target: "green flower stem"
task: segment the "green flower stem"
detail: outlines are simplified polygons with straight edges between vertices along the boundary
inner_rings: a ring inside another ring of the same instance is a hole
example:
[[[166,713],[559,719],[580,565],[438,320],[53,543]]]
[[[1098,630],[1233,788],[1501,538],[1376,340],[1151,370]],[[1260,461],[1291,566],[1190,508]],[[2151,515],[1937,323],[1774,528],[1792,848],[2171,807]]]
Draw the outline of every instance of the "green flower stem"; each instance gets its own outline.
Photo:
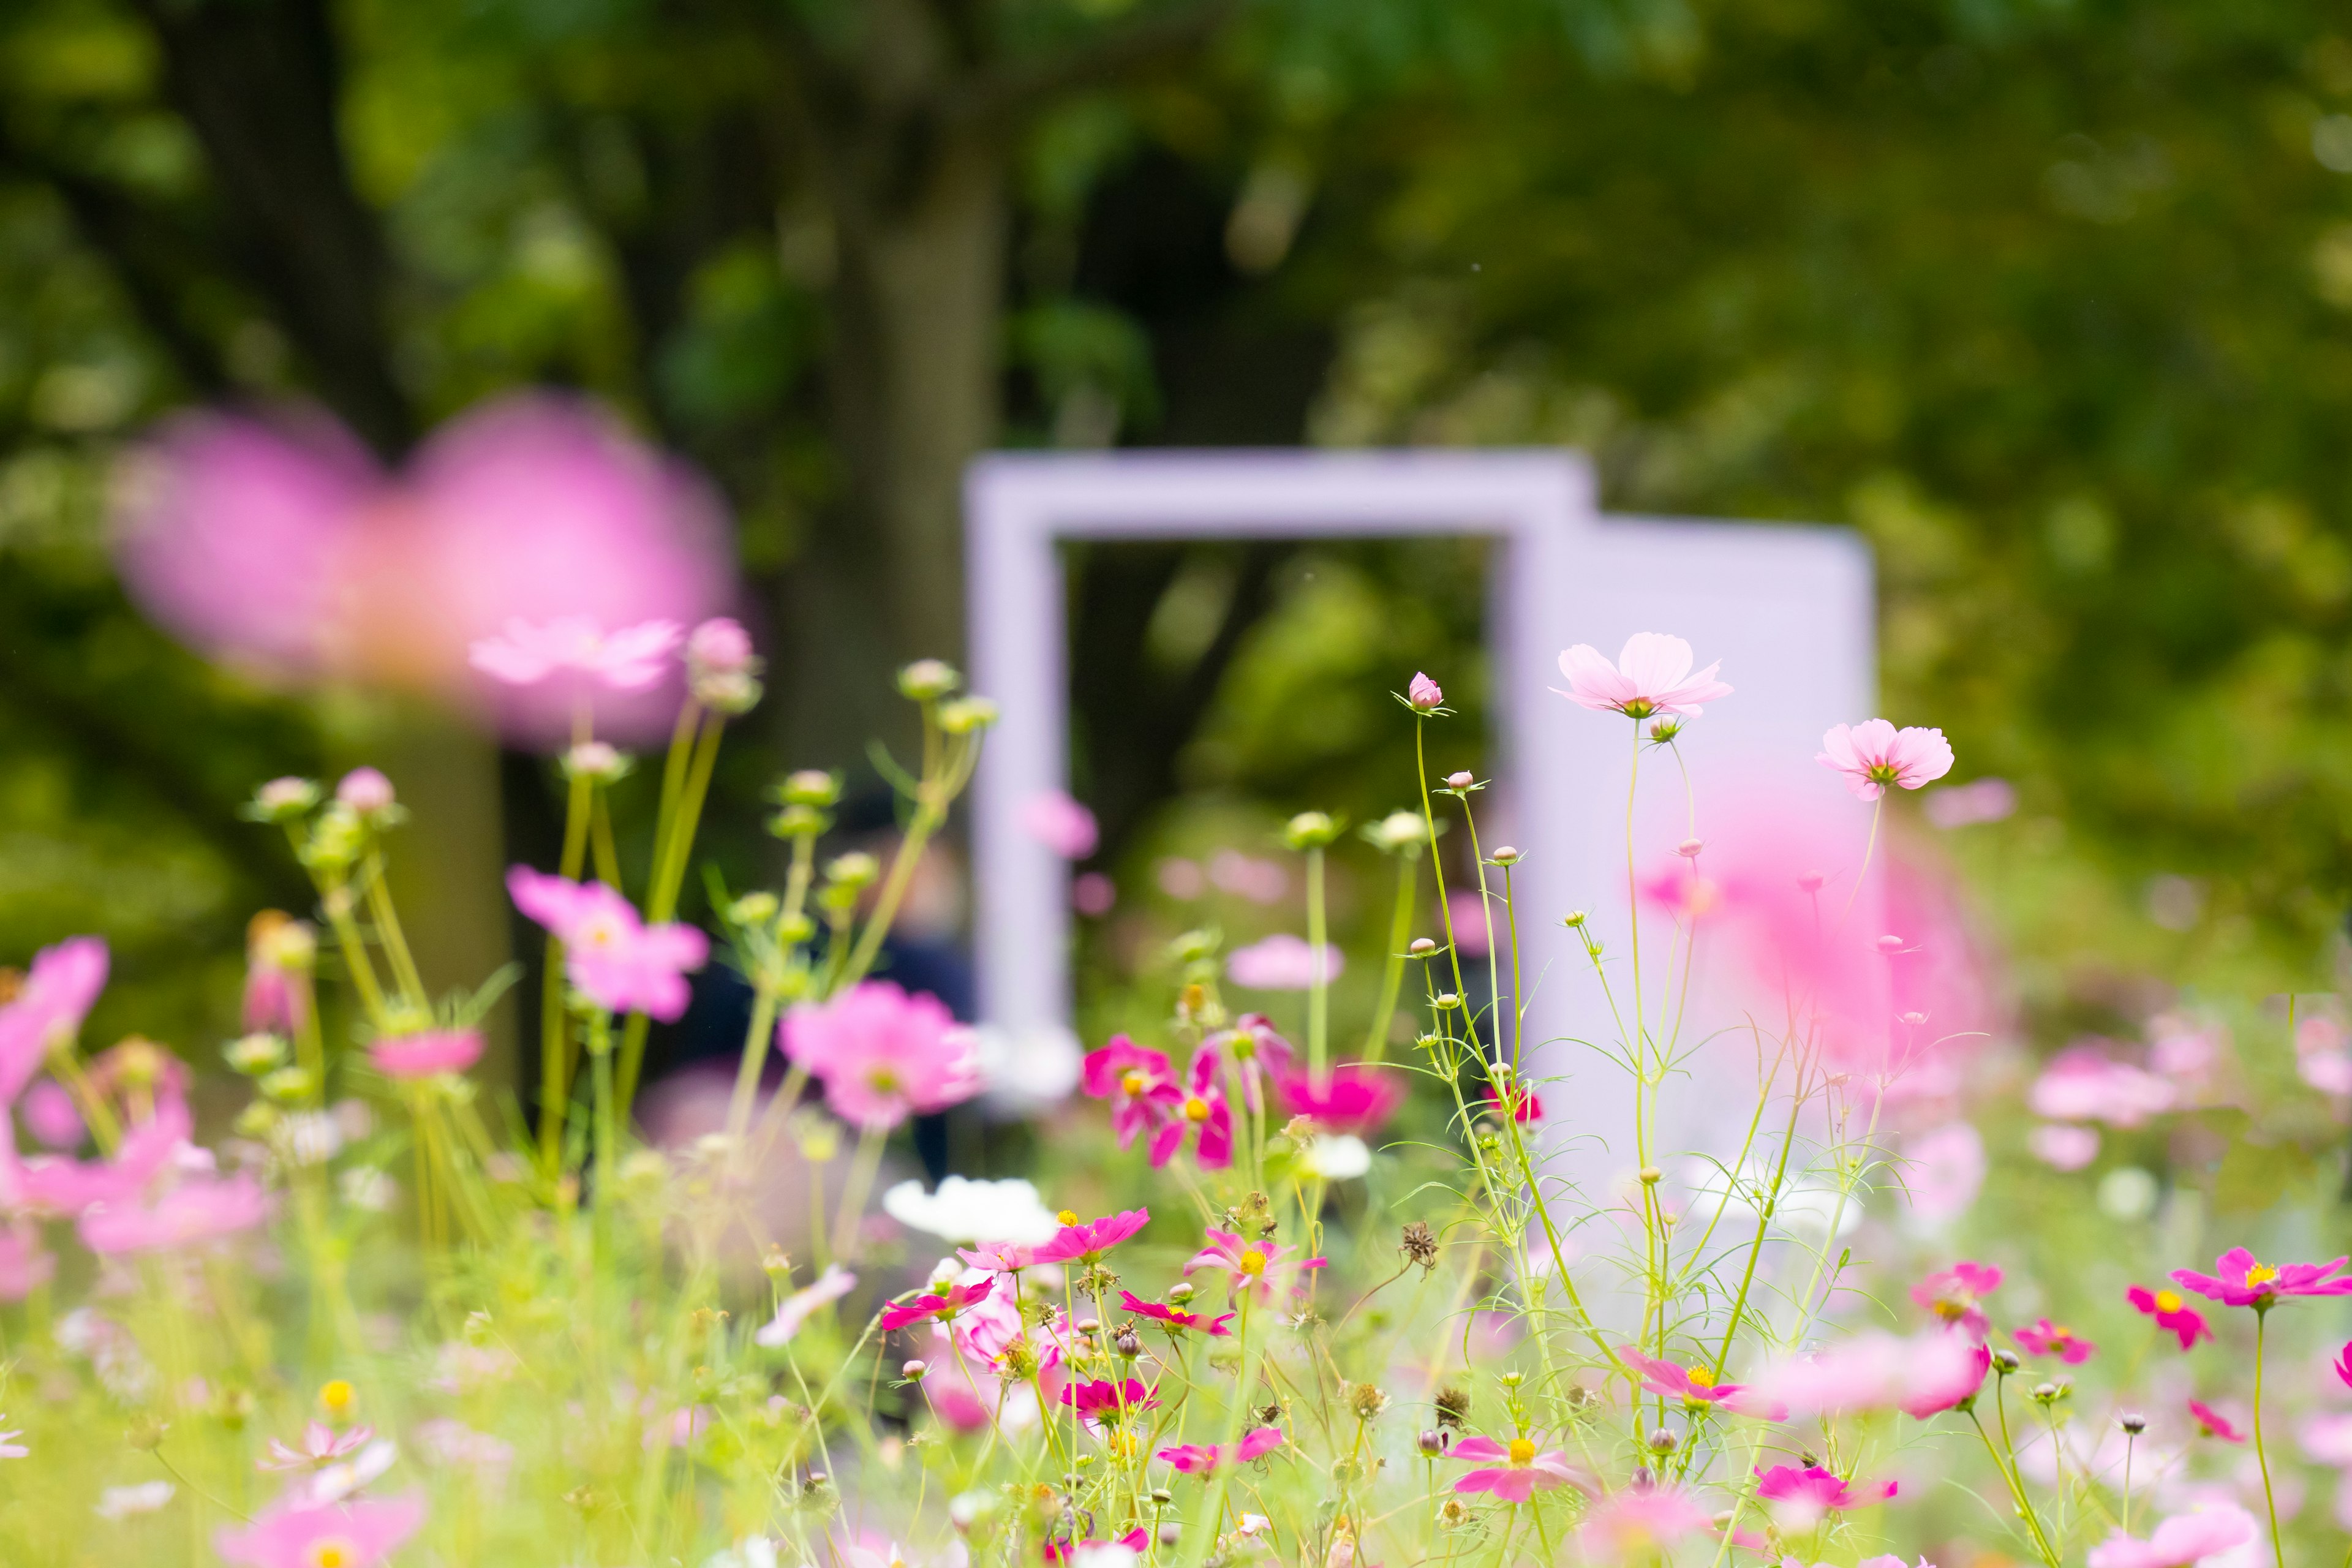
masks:
[[[2277,1568],[2284,1568],[2283,1542],[2280,1537],[2273,1486],[2263,1434],[2263,1399],[2266,1323],[2271,1298],[2259,1296],[2253,1304],[2257,1318],[2257,1353],[2252,1402],[2252,1439],[2263,1486],[2271,1539]]]
[[[1377,1065],[1384,1058],[1388,1037],[1402,986],[1417,887],[1417,858],[1401,852],[1397,892],[1391,919],[1388,960],[1381,995],[1360,1054],[1365,1062]]]
[[[1308,1002],[1308,1042],[1310,1076],[1318,1086],[1325,1081],[1328,1049],[1328,983],[1324,958],[1328,930],[1325,902],[1325,852],[1319,845],[1307,849],[1307,913],[1310,955]]]

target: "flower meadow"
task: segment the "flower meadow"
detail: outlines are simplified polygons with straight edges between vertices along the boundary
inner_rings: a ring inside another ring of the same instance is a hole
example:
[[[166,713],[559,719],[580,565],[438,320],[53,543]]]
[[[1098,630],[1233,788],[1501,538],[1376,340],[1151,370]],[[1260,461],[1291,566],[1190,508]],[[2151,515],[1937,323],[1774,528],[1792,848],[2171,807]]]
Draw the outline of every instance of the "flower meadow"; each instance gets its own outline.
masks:
[[[511,619],[467,650],[478,679],[568,725],[565,830],[555,865],[512,867],[507,891],[545,942],[533,1094],[478,1079],[486,1019],[514,975],[428,995],[385,879],[405,810],[382,773],[262,784],[247,810],[310,878],[314,907],[254,917],[240,1033],[225,1042],[90,1041],[81,1026],[109,975],[104,944],[70,934],[32,957],[0,1009],[0,1562],[374,1568],[380,1563],[726,1568],[1614,1563],[2149,1567],[2352,1561],[2352,1274],[2326,1254],[2352,1048],[2330,1000],[2159,1013],[2036,1061],[2005,1037],[1964,924],[1897,859],[1899,813],[1957,764],[1940,731],[1867,718],[1828,731],[1807,827],[1696,793],[1683,758],[1734,689],[1675,636],[1564,652],[1561,717],[1626,757],[1622,872],[1584,911],[1524,908],[1475,773],[1437,771],[1459,746],[1440,679],[1414,671],[1396,698],[1423,767],[1365,836],[1405,869],[1375,1015],[1351,1055],[1333,1017],[1324,858],[1349,825],[1307,811],[1281,837],[1304,870],[1304,929],[1229,952],[1207,926],[1175,937],[1148,999],[1155,1026],[1090,1042],[1075,1097],[1046,1110],[1024,1174],[909,1176],[912,1126],[991,1089],[982,1037],[887,973],[886,940],[976,763],[995,710],[931,660],[898,674],[921,721],[920,755],[889,765],[902,830],[887,856],[835,845],[838,777],[797,771],[773,786],[780,886],[709,891],[708,927],[679,918],[706,792],[729,726],[764,697],[753,644],[735,623]],[[740,1064],[703,1131],[656,1137],[642,1090],[649,1027],[686,1013],[696,973],[726,963],[751,994]],[[1525,932],[1564,928],[1605,1008],[1609,1038],[1528,1038]],[[660,770],[650,863],[622,863],[608,792],[634,767]],[[1083,856],[1094,823],[1065,796],[1031,813],[1038,837]],[[646,691],[682,689],[667,749],[632,755]],[[1635,807],[1661,795],[1687,835],[1647,843]],[[1256,990],[1303,994],[1297,1026],[1244,1007]],[[1584,1113],[1601,1079],[1631,1087],[1629,1120]]]

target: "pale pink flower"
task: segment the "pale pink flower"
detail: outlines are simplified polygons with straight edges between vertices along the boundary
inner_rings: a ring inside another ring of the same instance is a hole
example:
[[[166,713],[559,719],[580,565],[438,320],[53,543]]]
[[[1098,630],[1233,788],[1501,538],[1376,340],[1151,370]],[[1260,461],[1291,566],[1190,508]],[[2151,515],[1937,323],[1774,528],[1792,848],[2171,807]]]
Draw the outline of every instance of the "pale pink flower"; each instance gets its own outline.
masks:
[[[0,1301],[19,1301],[55,1278],[56,1258],[41,1245],[37,1232],[23,1220],[0,1228]]]
[[[413,1435],[426,1462],[447,1468],[471,1470],[486,1477],[495,1477],[511,1465],[516,1454],[511,1445],[492,1435],[478,1431],[451,1417],[436,1417],[419,1424]]]
[[[2034,1155],[2056,1170],[2068,1173],[2088,1166],[2096,1157],[2101,1145],[2101,1136],[2095,1129],[2056,1123],[2045,1123],[2035,1127],[2028,1133],[2027,1145]]]
[[[1915,1303],[1931,1311],[1944,1325],[1958,1327],[1980,1339],[1986,1334],[1989,1321],[1980,1305],[1981,1300],[1999,1288],[2004,1276],[1998,1267],[1963,1260],[1949,1268],[1931,1273],[1912,1289],[1911,1295]]]
[[[1941,1225],[1958,1218],[1971,1206],[1987,1175],[1988,1163],[1980,1134],[1968,1122],[1955,1122],[1906,1141],[1904,1180],[1915,1215],[1929,1224]]]
[[[2340,1412],[2315,1415],[2305,1421],[2298,1430],[2299,1441],[2307,1456],[2318,1462],[2340,1468],[2352,1468],[2352,1413]]]
[[[1272,905],[1282,900],[1288,887],[1288,873],[1279,861],[1251,857],[1231,847],[1221,849],[1211,858],[1207,874],[1209,880],[1223,890],[1261,905]]]
[[[2088,1553],[2086,1568],[2182,1568],[2226,1553],[2256,1539],[2258,1527],[2254,1517],[2242,1509],[2225,1504],[2168,1518],[2144,1541],[2116,1531]]]
[[[1863,800],[1876,800],[1891,785],[1916,790],[1950,772],[1955,757],[1940,729],[1911,727],[1898,731],[1887,721],[1873,718],[1859,725],[1838,725],[1825,732],[1817,762],[1843,774],[1850,792]]]
[[[423,1524],[426,1507],[421,1497],[319,1502],[284,1500],[265,1509],[245,1530],[223,1529],[215,1538],[215,1550],[226,1562],[251,1568],[378,1568]]]
[[[1117,885],[1109,876],[1098,871],[1087,871],[1075,877],[1071,888],[1071,903],[1077,913],[1090,917],[1099,917],[1108,913],[1116,904],[1118,896]]]
[[[258,1226],[268,1215],[268,1196],[253,1175],[241,1173],[223,1180],[192,1176],[146,1205],[105,1203],[83,1213],[77,1228],[85,1246],[101,1255],[191,1247]]]
[[[2158,1072],[2190,1087],[2201,1086],[2218,1061],[2229,1037],[2225,1026],[2167,1013],[2149,1022],[2149,1066]]]
[[[723,616],[708,619],[696,626],[687,640],[686,656],[690,668],[698,673],[716,675],[736,675],[754,670],[758,664],[751,637],[739,621]]]
[[[1207,1476],[1230,1464],[1253,1462],[1285,1444],[1285,1436],[1278,1426],[1268,1426],[1256,1428],[1243,1436],[1229,1454],[1220,1444],[1177,1445],[1157,1450],[1155,1457],[1182,1474]]]
[[[266,1472],[314,1468],[341,1458],[365,1447],[374,1436],[373,1427],[362,1424],[339,1431],[322,1422],[312,1420],[306,1425],[299,1448],[272,1436],[268,1442],[266,1458],[257,1462],[257,1468]]]
[[[1267,1241],[1245,1241],[1239,1235],[1213,1228],[1205,1230],[1209,1244],[1184,1264],[1182,1271],[1187,1277],[1198,1269],[1213,1268],[1225,1273],[1233,1300],[1253,1295],[1261,1306],[1272,1304],[1299,1286],[1298,1277],[1305,1271],[1326,1267],[1326,1258],[1293,1258],[1288,1256],[1295,1248]]]
[[[1997,777],[1981,777],[1964,784],[1948,786],[1927,799],[1923,808],[1929,822],[1937,828],[1947,830],[2002,820],[2014,814],[2018,802],[2016,788],[2007,780]]]
[[[1444,692],[1438,683],[1424,673],[1416,672],[1409,684],[1407,694],[1409,705],[1417,711],[1426,713],[1442,706],[1444,700]]]
[[[2105,1055],[2102,1041],[2083,1041],[2070,1047],[2054,1058],[2028,1091],[2028,1104],[2038,1114],[2056,1121],[2099,1121],[2127,1128],[2140,1125],[2150,1117],[2173,1109],[2179,1099],[2179,1087],[2168,1079]]]
[[[1236,985],[1257,990],[1298,991],[1310,989],[1319,980],[1327,984],[1337,978],[1344,965],[1337,946],[1326,942],[1318,951],[1291,933],[1276,933],[1231,953],[1227,963],[1227,975]]]
[[[387,776],[373,766],[362,766],[348,773],[337,784],[336,798],[340,804],[363,816],[373,816],[388,810],[397,803],[394,787]]]
[[[110,964],[105,941],[93,935],[67,939],[37,953],[15,997],[0,1009],[0,1106],[13,1104],[50,1051],[71,1044],[104,985]]]
[[[1630,637],[1614,666],[1590,645],[1577,644],[1559,655],[1559,668],[1570,685],[1565,695],[1590,710],[1616,711],[1637,720],[1663,713],[1695,719],[1707,703],[1731,695],[1733,688],[1714,679],[1720,660],[1693,674],[1691,647],[1679,637],[1644,632]]]
[[[2296,1064],[2297,1075],[2308,1085],[2326,1094],[2339,1096],[2352,1094],[2352,1052],[2312,1053],[2298,1054]]]
[[[1898,1482],[1864,1483],[1816,1465],[1801,1469],[1788,1465],[1778,1465],[1758,1471],[1757,1498],[1776,1506],[1774,1511],[1785,1533],[1801,1533],[1812,1528],[1823,1512],[1853,1510],[1892,1499],[1898,1492]]]
[[[0,1429],[0,1458],[19,1458],[28,1457],[30,1451],[28,1447],[12,1441],[22,1436],[22,1429]],[[5,1421],[5,1413],[0,1413],[0,1421]]]
[[[944,1004],[928,993],[909,994],[891,982],[867,981],[822,1004],[801,1004],[789,1012],[780,1025],[783,1054],[824,1081],[828,1106],[845,1120],[865,1129],[895,1127],[911,1114],[931,1114],[971,1098],[982,1085],[971,1030],[957,1024]]]
[[[1976,1392],[1990,1367],[1987,1348],[1965,1335],[1933,1331],[1906,1339],[1877,1330],[1841,1338],[1813,1354],[1780,1360],[1759,1370],[1749,1381],[1757,1397],[1783,1405],[1798,1418],[1831,1412],[1895,1407],[1921,1417],[1955,1405]]]
[[[1598,1489],[1589,1472],[1570,1460],[1562,1449],[1540,1449],[1537,1442],[1523,1436],[1505,1441],[1481,1435],[1469,1436],[1453,1446],[1444,1457],[1479,1466],[1456,1479],[1452,1489],[1458,1494],[1486,1493],[1511,1504],[1527,1502],[1536,1490],[1571,1485],[1589,1494]]]
[[[675,621],[655,620],[607,632],[591,617],[570,616],[538,624],[512,617],[497,636],[476,640],[468,652],[473,668],[509,686],[531,687],[560,674],[573,676],[615,690],[637,691],[657,683],[668,670],[670,659],[684,632]]]
[[[1079,861],[1092,854],[1098,841],[1098,827],[1094,813],[1063,791],[1049,790],[1032,795],[1022,807],[1022,826],[1028,836],[1064,860]]]
[[[1604,1562],[1644,1563],[1670,1551],[1685,1538],[1709,1528],[1711,1515],[1682,1489],[1669,1488],[1631,1488],[1611,1495],[1588,1512],[1578,1532],[1587,1554]]]
[[[404,1036],[380,1037],[368,1045],[369,1058],[379,1070],[394,1079],[415,1079],[467,1071],[480,1058],[485,1045],[478,1030],[452,1028],[425,1031]]]
[[[578,882],[519,865],[509,869],[507,886],[517,908],[563,942],[566,973],[572,984],[596,1004],[613,1012],[640,1011],[664,1022],[675,1021],[685,1010],[691,994],[683,974],[700,967],[708,957],[708,940],[700,931],[677,921],[646,926],[625,897],[600,881]]]
[[[856,1275],[830,1263],[812,1284],[785,1298],[780,1304],[772,1321],[758,1330],[753,1338],[761,1346],[774,1348],[788,1344],[813,1313],[846,1295],[856,1285]]]
[[[16,1171],[16,1201],[38,1214],[65,1217],[78,1215],[95,1203],[131,1204],[169,1167],[194,1129],[184,1100],[169,1094],[157,1103],[152,1115],[128,1131],[111,1158],[86,1163],[61,1158],[39,1158],[26,1162]]]
[[[68,1152],[81,1146],[88,1132],[72,1095],[52,1079],[43,1078],[33,1083],[24,1095],[22,1108],[26,1127],[44,1146]]]

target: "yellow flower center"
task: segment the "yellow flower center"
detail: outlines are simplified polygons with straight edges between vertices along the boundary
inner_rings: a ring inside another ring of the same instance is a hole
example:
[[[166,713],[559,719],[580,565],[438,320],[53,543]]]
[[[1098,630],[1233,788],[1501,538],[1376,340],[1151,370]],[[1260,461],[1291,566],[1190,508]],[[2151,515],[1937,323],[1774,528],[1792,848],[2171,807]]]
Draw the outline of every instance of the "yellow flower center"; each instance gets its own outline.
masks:
[[[1211,1107],[1203,1099],[1195,1096],[1187,1099],[1183,1107],[1183,1113],[1187,1120],[1196,1123],[1204,1122],[1211,1115]]]
[[[611,946],[617,942],[621,934],[618,922],[605,916],[590,920],[582,930],[582,945],[599,948]]]
[[[2068,1342],[2074,1338],[2071,1329],[2063,1325],[2053,1326],[2050,1337],[2056,1342]]]
[[[1075,1211],[1066,1208],[1058,1213],[1056,1216],[1059,1223],[1065,1226],[1076,1226],[1079,1223],[1079,1217]]]
[[[2160,1312],[2168,1313],[2179,1311],[2183,1304],[2183,1299],[2176,1292],[2168,1289],[2158,1292],[2155,1298],[2156,1305]]]
[[[1241,1272],[1253,1277],[1262,1275],[1265,1269],[1267,1259],[1263,1252],[1255,1248],[1251,1248],[1244,1253],[1239,1259],[1238,1266]]]
[[[314,1542],[307,1548],[304,1558],[305,1568],[352,1568],[360,1561],[357,1548],[347,1538],[334,1537]]]
[[[322,1385],[319,1394],[319,1402],[323,1408],[332,1415],[341,1415],[350,1409],[355,1399],[355,1392],[352,1384],[347,1380],[334,1379]]]
[[[2246,1289],[2255,1289],[2279,1278],[2279,1272],[2276,1268],[2256,1263],[2246,1270],[2243,1283]]]
[[[896,1093],[900,1087],[900,1079],[895,1068],[886,1065],[878,1065],[869,1072],[869,1086],[879,1093]]]
[[[1686,1374],[1688,1383],[1695,1386],[1703,1388],[1712,1386],[1716,1381],[1715,1374],[1709,1370],[1704,1367],[1693,1367]]]
[[[1144,1076],[1139,1070],[1131,1069],[1123,1075],[1120,1083],[1121,1092],[1129,1098],[1142,1094],[1146,1082]]]
[[[1531,1462],[1537,1452],[1537,1447],[1531,1440],[1522,1437],[1513,1439],[1508,1447],[1508,1463],[1514,1467],[1525,1467]]]

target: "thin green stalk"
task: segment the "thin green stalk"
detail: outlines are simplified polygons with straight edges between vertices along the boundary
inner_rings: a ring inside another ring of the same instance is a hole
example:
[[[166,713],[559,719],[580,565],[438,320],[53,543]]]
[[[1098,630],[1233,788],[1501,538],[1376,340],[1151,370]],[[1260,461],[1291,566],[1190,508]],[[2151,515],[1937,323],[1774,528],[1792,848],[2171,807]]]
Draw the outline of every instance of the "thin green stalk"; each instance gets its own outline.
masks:
[[[541,1001],[541,1160],[551,1176],[560,1170],[563,1156],[563,1131],[572,1086],[568,1021],[564,1005],[563,948],[560,939],[550,931],[544,948]],[[572,779],[568,793],[565,833],[559,871],[565,879],[577,879],[585,854],[593,783],[583,774]]]
[[[1324,1082],[1328,1051],[1328,984],[1324,956],[1328,936],[1325,903],[1324,851],[1318,844],[1307,850],[1307,912],[1310,954],[1308,1004],[1308,1038],[1310,1075],[1317,1084]]]
[[[2252,1400],[2252,1438],[2263,1485],[2271,1539],[2277,1568],[2284,1568],[2283,1542],[2280,1537],[2273,1486],[2263,1434],[2263,1401],[2265,1335],[2268,1310],[2267,1299],[2258,1299],[2254,1304],[2257,1315],[2257,1355]]]
[[[1388,960],[1381,995],[1360,1057],[1366,1062],[1378,1065],[1384,1058],[1389,1034],[1402,985],[1417,883],[1417,858],[1401,852],[1397,892],[1391,919]]]

